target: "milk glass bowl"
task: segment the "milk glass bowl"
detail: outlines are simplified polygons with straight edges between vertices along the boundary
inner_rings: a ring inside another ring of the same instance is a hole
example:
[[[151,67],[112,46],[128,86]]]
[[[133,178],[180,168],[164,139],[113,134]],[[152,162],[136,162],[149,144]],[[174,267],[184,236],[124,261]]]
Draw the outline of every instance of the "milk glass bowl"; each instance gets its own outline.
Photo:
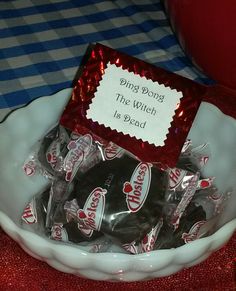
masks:
[[[47,180],[39,175],[29,178],[22,172],[22,166],[36,141],[42,137],[47,130],[57,123],[58,119],[70,97],[71,89],[65,89],[53,95],[40,98],[34,101],[27,106],[13,112],[0,126],[0,225],[6,233],[16,241],[27,253],[36,258],[45,261],[57,270],[78,275],[97,280],[128,281],[136,281],[170,275],[184,268],[193,266],[206,259],[210,254],[218,249],[228,241],[236,228],[236,120],[224,114],[216,107],[208,103],[202,103],[199,110],[189,135],[195,146],[209,141],[211,149],[211,158],[204,169],[204,174],[208,176],[214,176],[216,185],[220,191],[232,190],[232,195],[226,202],[226,206],[217,223],[218,230],[212,235],[192,242],[175,249],[158,250],[143,254],[132,255],[115,252],[101,253],[89,253],[78,247],[53,241],[40,236],[36,233],[22,228],[20,221],[22,211],[29,200],[37,193],[47,185]]]

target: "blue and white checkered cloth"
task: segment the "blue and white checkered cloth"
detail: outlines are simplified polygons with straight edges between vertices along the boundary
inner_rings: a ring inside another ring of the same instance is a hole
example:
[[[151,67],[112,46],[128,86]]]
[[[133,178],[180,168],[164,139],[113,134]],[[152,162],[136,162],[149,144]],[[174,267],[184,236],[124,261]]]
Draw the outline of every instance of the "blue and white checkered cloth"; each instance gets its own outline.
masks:
[[[70,87],[81,60],[89,43],[98,42],[137,57],[155,65],[160,66],[200,82],[206,83],[211,82],[194,67],[181,49],[175,36],[172,31],[160,1],[154,0],[120,0],[114,1],[92,0],[22,0],[20,1],[0,1],[0,121],[10,111],[23,105],[38,97],[52,94],[66,87]]]

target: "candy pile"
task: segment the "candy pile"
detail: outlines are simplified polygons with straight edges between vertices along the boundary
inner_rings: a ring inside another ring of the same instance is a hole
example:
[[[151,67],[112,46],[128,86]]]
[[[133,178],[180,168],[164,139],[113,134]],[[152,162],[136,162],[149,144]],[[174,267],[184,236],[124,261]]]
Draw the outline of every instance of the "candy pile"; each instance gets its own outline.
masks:
[[[43,233],[55,240],[76,243],[84,243],[90,251],[104,251],[110,242],[117,244],[130,253],[138,253],[150,251],[154,249],[176,247],[210,233],[211,229],[206,223],[216,215],[213,203],[206,204],[204,198],[217,193],[212,183],[214,178],[202,178],[201,169],[209,159],[205,154],[207,146],[193,148],[189,140],[185,143],[176,168],[160,169],[151,163],[141,162],[128,152],[111,142],[104,147],[101,142],[95,142],[90,135],[79,136],[66,130],[61,126],[57,126],[44,137],[38,153],[38,162],[32,161],[36,169],[51,179],[52,183],[43,193],[39,193],[27,206],[22,216],[24,222],[38,228]],[[27,169],[27,164],[23,167]]]

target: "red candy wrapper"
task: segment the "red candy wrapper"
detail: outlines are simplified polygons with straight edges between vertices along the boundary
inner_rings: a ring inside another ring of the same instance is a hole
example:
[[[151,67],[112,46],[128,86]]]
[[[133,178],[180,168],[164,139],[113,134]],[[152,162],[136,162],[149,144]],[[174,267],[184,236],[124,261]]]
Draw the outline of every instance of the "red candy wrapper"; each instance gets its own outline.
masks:
[[[107,141],[111,141],[125,149],[146,162],[159,163],[171,167],[175,166],[181,150],[207,87],[198,84],[188,79],[149,64],[145,62],[100,44],[95,44],[91,49],[78,80],[75,85],[71,99],[60,120],[61,125],[74,132],[83,135],[89,133],[95,138],[99,137]]]

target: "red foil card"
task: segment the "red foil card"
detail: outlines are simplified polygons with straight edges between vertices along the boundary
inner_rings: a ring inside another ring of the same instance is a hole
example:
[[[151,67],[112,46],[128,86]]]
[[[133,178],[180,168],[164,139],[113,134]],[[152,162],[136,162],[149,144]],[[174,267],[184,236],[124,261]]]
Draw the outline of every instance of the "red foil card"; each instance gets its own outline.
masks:
[[[82,134],[90,133],[107,141],[111,141],[129,151],[138,157],[138,158],[147,162],[158,163],[171,167],[175,166],[185,140],[187,136],[202,99],[207,90],[207,87],[183,77],[154,66],[143,61],[110,48],[100,44],[93,45],[93,47],[85,63],[81,69],[80,75],[74,87],[72,97],[67,106],[60,120],[61,125],[77,133]],[[125,108],[128,114],[121,114],[120,123],[123,119],[123,130],[110,125],[109,120],[104,124],[94,118],[88,117],[88,113],[93,106],[102,120],[111,114],[114,119],[117,112],[116,107]],[[141,113],[137,108],[141,103],[144,112],[139,115],[143,118],[141,121],[135,120],[136,114],[133,119],[125,125],[125,116],[134,112]],[[165,138],[159,141],[158,138],[162,130]],[[121,94],[114,91],[116,86],[119,86]],[[170,109],[171,105],[174,108],[172,116]],[[114,72],[112,76],[109,70],[111,67]],[[166,115],[168,115],[167,122],[164,122]],[[150,88],[156,88],[155,92],[150,90]],[[125,78],[122,77],[118,74],[124,74]],[[135,92],[135,84],[137,87]],[[143,100],[139,98],[143,96]]]

